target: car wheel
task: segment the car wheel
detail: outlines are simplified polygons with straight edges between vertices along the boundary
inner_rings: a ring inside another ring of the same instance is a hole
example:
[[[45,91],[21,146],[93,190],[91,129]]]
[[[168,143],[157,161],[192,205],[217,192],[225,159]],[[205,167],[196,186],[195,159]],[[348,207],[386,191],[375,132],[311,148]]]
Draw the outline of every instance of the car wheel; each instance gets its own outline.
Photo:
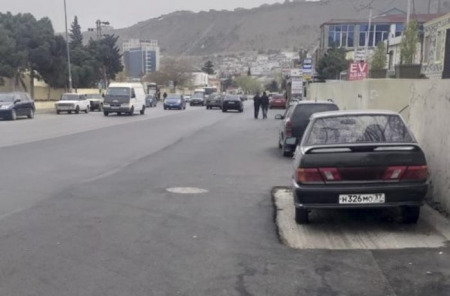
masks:
[[[72,114],[72,111],[68,111],[68,114]]]
[[[131,109],[129,113],[128,111],[128,115],[130,116],[133,116],[134,114],[134,107],[133,105]]]
[[[309,215],[308,210],[304,209],[295,208],[295,220],[297,224],[307,224],[309,220]]]
[[[165,108],[164,106],[164,110],[167,110],[166,106]]]
[[[86,107],[85,112],[87,115],[89,113],[89,109],[91,108]]]
[[[90,106],[90,111],[93,112],[97,109],[96,108],[92,106],[91,108]]]
[[[104,111],[104,113],[103,111],[104,116],[109,116],[109,112]]]
[[[17,118],[17,114],[15,110],[13,109],[11,112],[10,116],[10,120],[15,121]]]
[[[286,145],[281,144],[281,152],[283,157],[288,157],[292,156],[292,153],[290,151],[286,151],[285,146]]]
[[[34,110],[32,109],[30,109],[29,114],[26,116],[30,119],[33,119],[34,117]]]
[[[227,112],[227,109],[222,109],[223,114],[224,113]]]
[[[278,148],[280,149],[284,148],[283,147],[281,143],[281,138],[279,138],[278,143]]]
[[[81,113],[80,112],[80,110],[79,106],[77,106],[75,112],[77,114]]]
[[[420,216],[420,207],[418,206],[411,207],[407,206],[401,208],[401,212],[402,222],[406,224],[417,224],[418,220]]]
[[[242,112],[245,110],[241,109],[239,111],[240,113],[244,113]]]
[[[59,115],[60,113],[59,109],[58,111],[57,109],[56,114]]]
[[[145,113],[145,111],[146,109],[144,105],[142,109],[140,112],[141,115],[144,115]]]
[[[118,112],[117,115],[120,116],[122,115],[122,112]]]

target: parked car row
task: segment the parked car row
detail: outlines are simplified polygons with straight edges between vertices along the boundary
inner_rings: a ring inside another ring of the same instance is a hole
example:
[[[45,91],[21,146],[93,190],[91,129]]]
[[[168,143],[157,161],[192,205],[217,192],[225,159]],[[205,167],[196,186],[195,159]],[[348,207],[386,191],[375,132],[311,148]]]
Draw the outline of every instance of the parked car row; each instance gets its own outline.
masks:
[[[276,119],[282,120],[280,126],[278,137],[278,146],[285,157],[294,154],[292,183],[296,222],[300,224],[308,223],[310,211],[321,209],[339,209],[400,208],[402,223],[417,223],[420,215],[420,209],[428,192],[428,172],[425,154],[402,118],[398,113],[389,111],[338,111],[338,107],[333,102],[309,102],[304,101],[289,107],[284,115],[277,115]]]

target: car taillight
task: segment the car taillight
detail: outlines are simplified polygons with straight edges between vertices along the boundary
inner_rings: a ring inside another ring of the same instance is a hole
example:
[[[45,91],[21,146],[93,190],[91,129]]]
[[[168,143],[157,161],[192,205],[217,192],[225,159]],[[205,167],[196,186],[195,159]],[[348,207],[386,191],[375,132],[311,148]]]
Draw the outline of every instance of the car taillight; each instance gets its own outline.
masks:
[[[299,168],[296,173],[297,177],[297,181],[301,183],[323,183],[323,180],[321,175],[318,169],[316,168]]]
[[[423,181],[427,180],[428,176],[428,170],[426,165],[424,166],[409,166],[404,174],[402,178],[402,181]]]
[[[382,179],[386,181],[393,180],[400,180],[403,176],[406,170],[406,166],[391,166],[393,167],[388,167],[384,173]]]
[[[341,181],[341,177],[338,170],[335,168],[320,168],[319,170],[326,182],[327,181]]]
[[[290,119],[289,118],[286,122],[286,128],[285,126],[286,132],[286,137],[292,137],[292,123]]]

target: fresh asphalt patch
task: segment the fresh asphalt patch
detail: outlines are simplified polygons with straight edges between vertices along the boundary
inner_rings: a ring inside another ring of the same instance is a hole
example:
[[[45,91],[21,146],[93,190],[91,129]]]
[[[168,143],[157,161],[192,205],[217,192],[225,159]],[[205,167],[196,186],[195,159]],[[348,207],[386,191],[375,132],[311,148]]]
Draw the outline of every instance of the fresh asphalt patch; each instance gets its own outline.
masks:
[[[388,249],[425,248],[436,248],[445,247],[450,240],[450,222],[428,206],[423,207],[420,220],[417,225],[407,225],[399,222],[397,210],[392,209],[374,210],[313,210],[310,214],[310,224],[298,225],[294,220],[294,207],[292,191],[286,188],[276,188],[272,193],[276,211],[275,219],[280,239],[287,246],[298,249],[318,249],[341,250],[364,249],[369,250]]]

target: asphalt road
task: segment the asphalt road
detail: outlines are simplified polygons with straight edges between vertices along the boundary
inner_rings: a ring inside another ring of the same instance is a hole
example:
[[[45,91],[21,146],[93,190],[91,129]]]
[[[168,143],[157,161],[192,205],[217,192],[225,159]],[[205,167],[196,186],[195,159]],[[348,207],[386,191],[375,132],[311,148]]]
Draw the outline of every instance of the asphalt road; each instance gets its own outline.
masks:
[[[245,113],[225,113],[193,107],[183,111],[148,110],[145,116],[104,118],[100,113],[68,115],[41,114],[34,120],[0,121],[0,295],[40,296],[155,295],[375,295],[450,295],[450,248],[385,250],[299,250],[288,248],[280,243],[274,221],[275,214],[271,193],[272,187],[289,185],[290,160],[281,157],[276,146],[276,122],[272,119],[264,121],[252,119],[251,106],[247,103]],[[178,194],[166,190],[175,187],[192,187],[208,191],[200,194]],[[271,110],[270,119],[277,112]]]

